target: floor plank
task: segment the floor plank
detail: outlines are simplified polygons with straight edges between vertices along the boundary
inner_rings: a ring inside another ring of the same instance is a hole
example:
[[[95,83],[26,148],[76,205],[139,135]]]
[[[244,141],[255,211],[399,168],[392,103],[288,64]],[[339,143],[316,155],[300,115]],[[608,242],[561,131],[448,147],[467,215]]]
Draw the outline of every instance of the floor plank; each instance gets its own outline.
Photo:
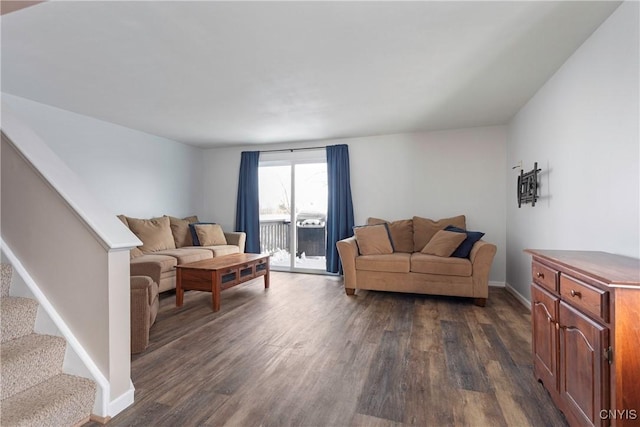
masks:
[[[444,320],[440,321],[443,331],[443,335],[446,359],[450,377],[459,389],[487,393],[490,388],[483,365],[478,357],[473,341],[470,329],[465,322],[455,322]]]
[[[354,297],[345,296],[341,277],[272,272],[271,287],[265,290],[261,278],[222,292],[221,311],[212,313],[209,293],[186,291],[183,307],[175,308],[175,294],[163,293],[157,321],[151,330],[151,344],[145,352],[132,357],[132,380],[136,388],[135,403],[109,422],[115,426],[151,425],[158,426],[391,426],[481,425],[510,426],[567,425],[561,413],[555,408],[547,393],[532,376],[529,311],[503,289],[491,288],[486,307],[476,307],[470,299],[367,291],[359,291]]]

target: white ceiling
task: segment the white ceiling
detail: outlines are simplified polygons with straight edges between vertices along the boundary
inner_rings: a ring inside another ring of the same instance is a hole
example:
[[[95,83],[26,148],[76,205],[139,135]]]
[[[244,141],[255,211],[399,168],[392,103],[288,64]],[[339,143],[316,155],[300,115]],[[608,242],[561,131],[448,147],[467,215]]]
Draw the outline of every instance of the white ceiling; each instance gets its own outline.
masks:
[[[620,3],[616,2],[261,2],[50,1],[1,16],[2,91],[189,144],[204,147],[240,144],[311,140],[505,124]]]

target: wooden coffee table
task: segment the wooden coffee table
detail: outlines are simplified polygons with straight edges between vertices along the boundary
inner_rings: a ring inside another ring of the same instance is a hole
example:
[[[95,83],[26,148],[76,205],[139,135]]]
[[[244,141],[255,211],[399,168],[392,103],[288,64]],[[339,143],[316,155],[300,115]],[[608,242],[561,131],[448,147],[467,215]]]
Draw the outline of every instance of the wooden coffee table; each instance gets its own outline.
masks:
[[[212,292],[212,305],[214,313],[220,310],[220,294],[222,290],[232,287],[260,276],[264,276],[264,283],[265,289],[269,288],[269,255],[255,254],[231,254],[176,266],[176,306],[179,307],[183,305],[184,290],[191,290]]]

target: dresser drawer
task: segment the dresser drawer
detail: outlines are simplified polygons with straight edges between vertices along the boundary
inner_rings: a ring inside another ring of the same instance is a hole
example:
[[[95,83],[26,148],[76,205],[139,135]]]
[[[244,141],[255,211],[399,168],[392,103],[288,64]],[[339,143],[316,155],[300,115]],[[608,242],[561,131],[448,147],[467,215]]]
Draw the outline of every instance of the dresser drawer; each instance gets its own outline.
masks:
[[[593,315],[600,318],[606,322],[608,321],[608,304],[609,300],[607,292],[589,285],[569,276],[563,274],[560,278],[560,293],[568,303]]]
[[[533,281],[538,284],[544,287],[553,292],[558,292],[558,272],[544,265],[534,261],[532,264],[532,271]]]

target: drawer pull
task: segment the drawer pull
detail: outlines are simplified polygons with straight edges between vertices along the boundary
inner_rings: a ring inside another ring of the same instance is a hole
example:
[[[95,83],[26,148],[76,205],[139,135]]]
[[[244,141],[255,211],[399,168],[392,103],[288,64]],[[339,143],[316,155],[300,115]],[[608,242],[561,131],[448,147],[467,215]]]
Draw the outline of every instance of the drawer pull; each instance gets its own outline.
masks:
[[[572,297],[576,297],[581,298],[581,292],[573,290],[572,291],[571,289],[570,294]]]
[[[536,276],[539,278],[544,279],[544,274],[541,272],[537,272]]]

